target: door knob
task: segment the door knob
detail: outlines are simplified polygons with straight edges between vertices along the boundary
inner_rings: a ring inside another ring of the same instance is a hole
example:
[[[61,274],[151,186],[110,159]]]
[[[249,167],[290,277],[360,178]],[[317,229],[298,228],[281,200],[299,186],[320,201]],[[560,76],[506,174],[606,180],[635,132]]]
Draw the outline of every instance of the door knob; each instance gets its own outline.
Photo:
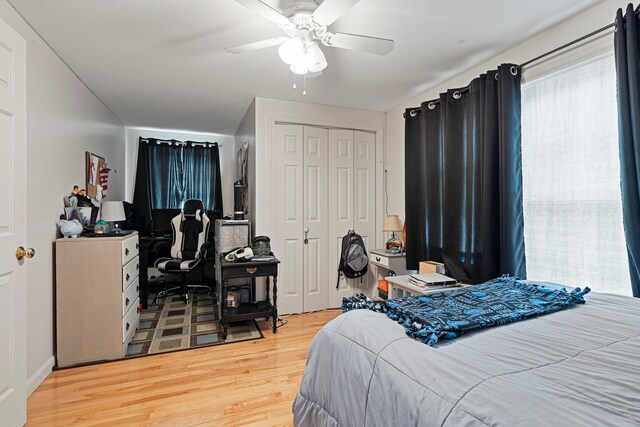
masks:
[[[26,257],[27,258],[33,258],[35,255],[35,250],[32,248],[25,249],[23,246],[19,246],[16,250],[16,258],[17,260],[21,260]]]

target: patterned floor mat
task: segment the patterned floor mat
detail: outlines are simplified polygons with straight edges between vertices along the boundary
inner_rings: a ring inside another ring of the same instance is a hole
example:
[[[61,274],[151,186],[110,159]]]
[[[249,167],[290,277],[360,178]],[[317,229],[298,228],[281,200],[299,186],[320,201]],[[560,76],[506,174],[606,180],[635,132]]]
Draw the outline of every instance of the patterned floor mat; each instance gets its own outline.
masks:
[[[223,340],[222,327],[218,318],[216,301],[204,295],[192,294],[192,298],[189,303],[185,305],[180,296],[170,296],[160,300],[158,304],[153,304],[153,297],[149,298],[148,308],[142,311],[140,315],[140,324],[128,348],[126,357],[135,357],[193,348],[225,344],[232,342],[245,341],[263,338],[261,331],[255,321],[242,322],[229,325],[227,338]]]

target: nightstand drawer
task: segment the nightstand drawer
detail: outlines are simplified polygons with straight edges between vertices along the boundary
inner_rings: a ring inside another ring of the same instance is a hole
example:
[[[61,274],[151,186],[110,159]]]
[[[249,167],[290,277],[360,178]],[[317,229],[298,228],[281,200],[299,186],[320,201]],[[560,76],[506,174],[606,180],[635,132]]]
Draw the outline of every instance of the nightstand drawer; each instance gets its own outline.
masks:
[[[136,257],[123,267],[122,272],[122,290],[125,291],[134,281],[138,277],[139,273],[139,259],[140,258]]]
[[[122,317],[125,317],[126,314],[133,305],[136,300],[138,299],[139,295],[139,282],[137,277],[130,286],[123,292],[122,297]]]
[[[137,234],[131,237],[126,239],[122,241],[121,246],[122,244],[122,265],[124,265],[137,256],[139,251],[139,247],[138,238]]]
[[[370,256],[370,261],[374,264],[383,267],[388,268],[389,266],[389,258],[385,256],[375,253],[371,253]]]

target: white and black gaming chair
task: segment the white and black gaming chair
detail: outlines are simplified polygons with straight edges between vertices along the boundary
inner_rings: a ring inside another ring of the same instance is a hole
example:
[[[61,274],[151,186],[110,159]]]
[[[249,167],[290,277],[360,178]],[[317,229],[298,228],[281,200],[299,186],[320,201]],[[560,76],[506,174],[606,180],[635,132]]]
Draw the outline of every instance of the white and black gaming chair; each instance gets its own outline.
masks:
[[[187,283],[187,275],[206,260],[209,251],[213,248],[213,244],[207,241],[210,222],[205,212],[202,201],[195,199],[190,199],[185,202],[181,213],[173,218],[171,222],[173,233],[173,239],[170,251],[171,258],[160,258],[154,264],[162,273],[181,274],[181,282],[179,286],[173,286],[164,289],[157,294],[154,300],[156,302],[161,298],[175,294],[181,294],[185,304],[189,302],[189,289],[198,290],[204,290],[208,293],[212,293],[212,287]]]

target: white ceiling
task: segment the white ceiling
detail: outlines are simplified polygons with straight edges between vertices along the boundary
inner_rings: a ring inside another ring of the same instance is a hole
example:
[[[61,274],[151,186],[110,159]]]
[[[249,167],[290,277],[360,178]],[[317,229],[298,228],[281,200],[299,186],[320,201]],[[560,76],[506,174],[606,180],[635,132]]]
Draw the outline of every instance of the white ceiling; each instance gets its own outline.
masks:
[[[101,100],[127,125],[233,134],[253,97],[265,97],[385,111],[451,77],[502,52],[566,18],[599,2],[595,0],[394,0],[362,0],[331,26],[331,30],[395,39],[395,48],[387,57],[323,47],[329,65],[320,78],[307,80],[307,97],[292,89],[292,74],[279,58],[276,47],[238,55],[225,52],[223,48],[282,35],[278,26],[231,0],[8,0]],[[266,0],[280,11],[294,0]]]

